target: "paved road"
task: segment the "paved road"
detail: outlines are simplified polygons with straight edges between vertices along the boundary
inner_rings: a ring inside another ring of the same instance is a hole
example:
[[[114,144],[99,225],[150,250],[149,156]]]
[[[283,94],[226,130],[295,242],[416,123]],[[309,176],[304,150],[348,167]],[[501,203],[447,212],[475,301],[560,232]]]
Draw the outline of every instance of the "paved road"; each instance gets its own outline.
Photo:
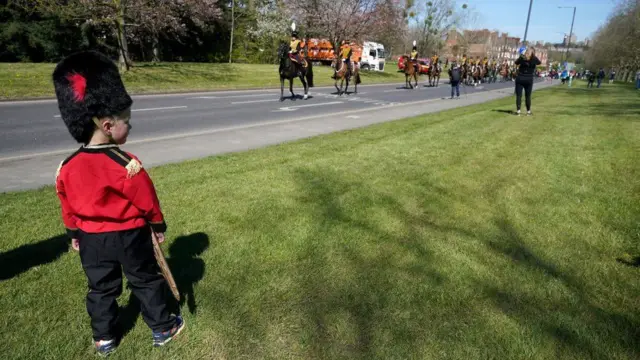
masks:
[[[308,100],[288,99],[279,103],[279,90],[247,91],[226,91],[205,93],[147,96],[135,96],[131,123],[133,128],[125,149],[134,152],[142,158],[146,166],[150,166],[231,151],[236,151],[353,127],[484,101],[513,94],[513,83],[495,83],[461,89],[463,99],[454,104],[437,105],[450,94],[450,87],[446,84],[436,88],[425,87],[422,83],[417,90],[407,90],[400,84],[360,86],[358,94],[337,96],[332,88],[314,88]],[[56,102],[52,100],[0,103],[0,192],[25,189],[50,184],[57,164],[67,154],[79,147],[71,138],[59,116]]]

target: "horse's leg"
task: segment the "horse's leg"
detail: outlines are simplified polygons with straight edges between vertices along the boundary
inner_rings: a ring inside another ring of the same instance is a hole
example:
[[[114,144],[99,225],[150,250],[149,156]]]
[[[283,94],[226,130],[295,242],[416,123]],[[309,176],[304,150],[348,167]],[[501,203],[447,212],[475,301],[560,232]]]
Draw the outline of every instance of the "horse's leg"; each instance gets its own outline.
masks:
[[[355,87],[355,94],[357,94],[358,82],[359,73],[354,77]]]
[[[291,78],[290,80],[289,78],[290,88],[291,98],[295,100],[295,95],[293,91],[293,78]]]
[[[284,101],[283,90],[284,92],[284,77],[281,76],[280,78],[281,86],[281,93],[280,100],[281,102]]]
[[[303,76],[300,77],[301,82],[303,85],[304,90],[304,94],[303,99],[306,100],[308,99],[308,88],[309,90],[308,84]]]
[[[334,85],[339,95],[340,93],[340,89],[337,84],[338,84],[339,78],[337,77],[337,73],[336,75],[335,81]]]

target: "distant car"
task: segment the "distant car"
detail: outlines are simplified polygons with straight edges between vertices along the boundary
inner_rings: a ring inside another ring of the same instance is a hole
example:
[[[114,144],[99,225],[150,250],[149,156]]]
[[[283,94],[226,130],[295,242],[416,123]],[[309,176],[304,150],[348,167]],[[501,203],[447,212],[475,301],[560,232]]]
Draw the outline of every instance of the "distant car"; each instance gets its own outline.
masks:
[[[419,73],[421,74],[428,74],[430,64],[430,60],[428,59],[421,58],[419,59],[418,60]],[[398,68],[400,71],[404,71],[405,66],[403,57],[399,57],[398,60]]]

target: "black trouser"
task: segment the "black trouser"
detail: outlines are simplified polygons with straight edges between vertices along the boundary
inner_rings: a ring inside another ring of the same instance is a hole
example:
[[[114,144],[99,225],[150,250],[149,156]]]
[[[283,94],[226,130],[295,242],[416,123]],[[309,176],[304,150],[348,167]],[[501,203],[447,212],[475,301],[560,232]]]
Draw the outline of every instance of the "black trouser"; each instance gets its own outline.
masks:
[[[459,81],[451,80],[451,98],[455,97],[454,96],[454,89],[458,98],[460,96],[459,87]]]
[[[531,111],[531,96],[533,85],[533,78],[524,76],[518,76],[515,83],[516,89],[516,100],[517,110],[520,110],[521,106],[522,94],[523,88],[525,92],[525,99],[527,111]]]
[[[116,328],[118,315],[118,305],[116,299],[122,292],[122,272],[123,268],[133,294],[139,299],[143,318],[153,332],[169,330],[175,323],[175,318],[170,316],[167,304],[167,286],[155,259],[150,229],[146,227],[137,229],[124,231],[103,233],[87,233],[81,232],[79,238],[81,262],[88,280],[89,291],[86,298],[87,310],[91,318],[94,341],[117,338]]]

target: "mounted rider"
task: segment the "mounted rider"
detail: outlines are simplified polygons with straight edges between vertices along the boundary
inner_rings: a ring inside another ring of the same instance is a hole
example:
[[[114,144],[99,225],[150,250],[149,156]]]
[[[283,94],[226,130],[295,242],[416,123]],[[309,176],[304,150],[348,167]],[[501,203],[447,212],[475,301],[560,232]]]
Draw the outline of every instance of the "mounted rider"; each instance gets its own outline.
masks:
[[[431,58],[431,66],[430,68],[438,70],[439,68],[439,56],[435,52],[434,54]]]
[[[418,57],[419,55],[417,49],[416,41],[414,39],[412,50],[410,56],[410,60],[412,63],[414,67],[416,72],[418,71]]]
[[[296,25],[294,21],[291,26],[291,38],[289,54],[290,59],[297,64],[305,68],[307,67],[307,62],[300,56],[300,52],[302,48],[301,41],[298,37],[298,33],[296,30]]]
[[[352,72],[351,63],[352,49],[348,41],[344,40],[342,40],[340,48],[340,57],[342,61],[347,67],[347,77],[350,77]]]

